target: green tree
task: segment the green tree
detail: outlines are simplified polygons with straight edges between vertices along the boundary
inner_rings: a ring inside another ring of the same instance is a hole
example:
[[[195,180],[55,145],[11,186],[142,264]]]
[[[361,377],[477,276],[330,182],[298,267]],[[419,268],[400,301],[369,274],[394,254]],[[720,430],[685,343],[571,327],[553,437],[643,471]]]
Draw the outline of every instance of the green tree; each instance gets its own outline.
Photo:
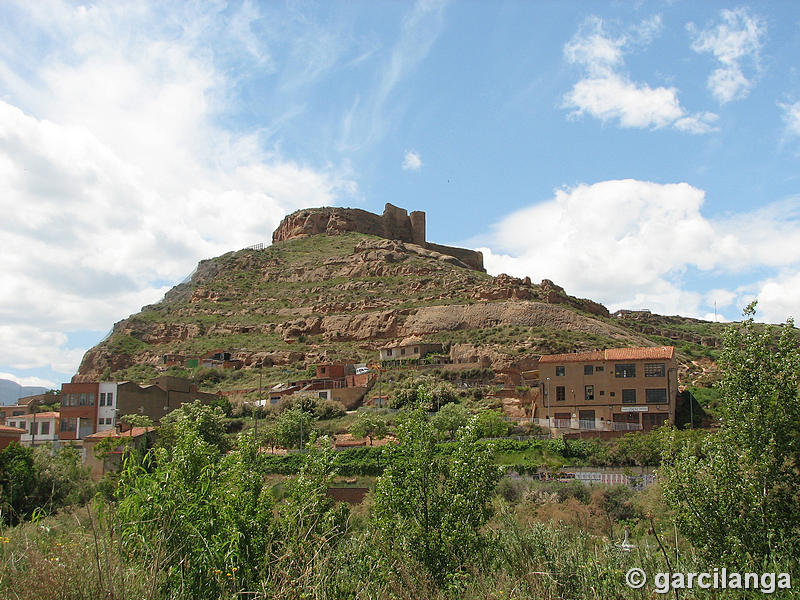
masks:
[[[499,411],[489,410],[484,410],[479,413],[477,419],[478,430],[483,437],[502,437],[507,436],[511,426],[504,420],[503,416]]]
[[[470,413],[463,405],[456,403],[449,403],[443,407],[433,416],[433,425],[439,432],[448,431],[450,439],[454,439],[456,435],[456,431],[467,424],[470,419]]]
[[[224,413],[220,407],[206,405],[197,400],[191,403],[185,403],[161,419],[161,426],[158,432],[159,445],[170,449],[176,444],[182,432],[188,430],[196,431],[203,440],[222,453],[230,449],[231,443],[226,431]]]
[[[751,305],[745,311],[745,321],[726,330],[721,358],[721,429],[701,441],[699,454],[691,445],[676,443],[674,429],[667,434],[661,473],[665,499],[676,511],[678,524],[690,539],[712,559],[740,565],[798,556],[800,552],[800,488],[797,483],[800,472],[800,351],[797,333],[791,320],[782,326],[759,326],[754,322],[755,306]]]
[[[334,467],[335,453],[327,437],[321,438],[318,444],[315,434],[308,443],[309,452],[304,456],[298,477],[288,483],[286,500],[278,508],[278,518],[275,523],[275,543],[272,552],[276,559],[272,571],[277,589],[310,589],[317,580],[318,573],[324,570],[331,554],[346,532],[349,509],[342,503],[338,504],[326,493],[336,473]]]
[[[55,453],[51,454],[52,449],[49,444],[34,449],[33,456],[36,475],[36,485],[33,494],[36,502],[36,506],[48,512],[52,512],[62,507],[67,506],[83,505],[92,497],[95,487],[90,477],[89,469],[83,466],[80,451],[77,447],[69,446],[64,446],[58,449]]]
[[[340,402],[321,398],[316,395],[308,393],[297,393],[285,397],[280,401],[277,407],[278,414],[291,409],[298,409],[313,414],[316,419],[321,420],[326,420],[344,416],[346,412],[345,408]]]
[[[133,427],[152,427],[154,424],[152,419],[146,415],[133,413],[135,414],[126,414],[119,418],[119,421],[131,428],[131,436]]]
[[[373,444],[373,438],[382,439],[388,431],[388,425],[386,419],[369,411],[362,410],[358,412],[355,420],[349,428],[349,432],[356,437],[368,437],[370,442],[371,447]]]
[[[387,446],[385,452],[387,467],[376,483],[373,520],[376,529],[392,550],[394,560],[405,562],[410,556],[426,569],[439,584],[444,584],[449,576],[466,568],[478,556],[485,542],[481,529],[491,515],[491,501],[500,473],[488,448],[476,444],[478,437],[475,421],[461,429],[454,451],[448,456],[436,455],[436,432],[421,405],[400,419],[397,428],[398,444]],[[425,389],[418,391],[423,405],[431,400]]]
[[[34,507],[31,502],[31,497],[36,485],[36,474],[32,450],[17,443],[13,442],[0,452],[0,495],[0,521],[15,524],[25,518]]]
[[[314,416],[310,413],[297,408],[284,411],[275,422],[276,433],[275,431],[277,443],[287,449],[294,447],[301,448],[303,444],[311,438],[312,434],[315,430],[314,423]]]
[[[269,489],[265,484],[260,455],[252,435],[241,435],[234,451],[224,455],[201,435],[201,422],[185,419],[175,423],[180,432],[170,450],[161,446],[151,451],[143,463],[126,458],[116,492],[117,502],[110,525],[117,524],[124,552],[152,567],[158,575],[163,598],[212,599],[233,597],[243,590],[256,589],[269,574],[273,505]]]
[[[427,410],[438,410],[443,406],[449,403],[458,401],[458,393],[456,389],[451,383],[433,379],[434,378],[426,377],[421,380],[410,380],[396,392],[390,403],[392,408],[414,407],[423,401]],[[422,397],[418,394],[421,387],[426,391]]]

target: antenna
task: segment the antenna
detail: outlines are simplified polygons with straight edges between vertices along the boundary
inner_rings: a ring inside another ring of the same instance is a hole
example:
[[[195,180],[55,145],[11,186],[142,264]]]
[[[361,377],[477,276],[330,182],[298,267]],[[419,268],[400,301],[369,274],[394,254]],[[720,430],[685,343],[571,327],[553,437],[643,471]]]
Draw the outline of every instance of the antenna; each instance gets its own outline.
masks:
[[[715,299],[714,306],[714,314],[715,318],[714,319],[716,323],[717,321],[717,303]]]

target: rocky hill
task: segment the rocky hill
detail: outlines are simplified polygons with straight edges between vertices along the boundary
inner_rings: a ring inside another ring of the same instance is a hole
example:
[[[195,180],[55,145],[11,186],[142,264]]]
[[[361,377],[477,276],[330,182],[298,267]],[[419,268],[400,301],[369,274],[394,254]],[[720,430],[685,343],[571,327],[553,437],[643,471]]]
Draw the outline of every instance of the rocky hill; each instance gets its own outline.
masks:
[[[74,380],[121,379],[145,380],[164,368],[164,354],[196,355],[220,348],[246,366],[235,377],[249,381],[262,376],[265,384],[292,377],[320,361],[336,360],[373,361],[382,345],[411,336],[450,345],[456,353],[499,369],[528,364],[538,354],[610,347],[676,343],[687,366],[694,359],[713,356],[719,329],[716,324],[654,315],[613,317],[603,305],[567,295],[562,288],[547,280],[537,283],[504,275],[493,277],[483,272],[481,253],[427,243],[424,233],[424,213],[410,213],[387,204],[383,217],[354,209],[309,209],[287,216],[274,234],[274,244],[261,250],[247,249],[200,262],[190,280],[171,289],[161,301],[114,325],[111,336],[86,353]]]

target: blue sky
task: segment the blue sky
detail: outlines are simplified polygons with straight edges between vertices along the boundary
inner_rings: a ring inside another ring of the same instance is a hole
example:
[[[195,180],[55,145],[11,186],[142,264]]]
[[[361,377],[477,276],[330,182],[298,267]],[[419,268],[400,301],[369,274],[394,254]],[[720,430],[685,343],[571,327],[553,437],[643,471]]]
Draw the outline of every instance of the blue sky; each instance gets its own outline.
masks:
[[[28,384],[68,381],[84,353],[119,320],[155,301],[190,272],[199,260],[268,239],[284,214],[307,206],[342,205],[380,212],[385,202],[428,213],[429,240],[483,249],[489,272],[552,279],[572,294],[599,300],[611,308],[648,308],[661,313],[710,318],[735,319],[750,300],[759,298],[760,318],[776,323],[800,313],[800,10],[797,2],[317,2],[51,2],[5,2],[0,8],[0,284],[0,376]]]

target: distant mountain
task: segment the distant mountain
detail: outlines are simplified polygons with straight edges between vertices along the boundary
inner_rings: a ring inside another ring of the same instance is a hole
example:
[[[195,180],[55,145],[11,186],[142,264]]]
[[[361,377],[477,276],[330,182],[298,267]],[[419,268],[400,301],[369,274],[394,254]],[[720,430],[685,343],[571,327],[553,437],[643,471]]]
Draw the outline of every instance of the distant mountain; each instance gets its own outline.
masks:
[[[39,394],[46,392],[50,388],[38,386],[21,386],[17,383],[10,380],[0,379],[0,405],[8,405],[15,404],[20,397],[24,397]]]

